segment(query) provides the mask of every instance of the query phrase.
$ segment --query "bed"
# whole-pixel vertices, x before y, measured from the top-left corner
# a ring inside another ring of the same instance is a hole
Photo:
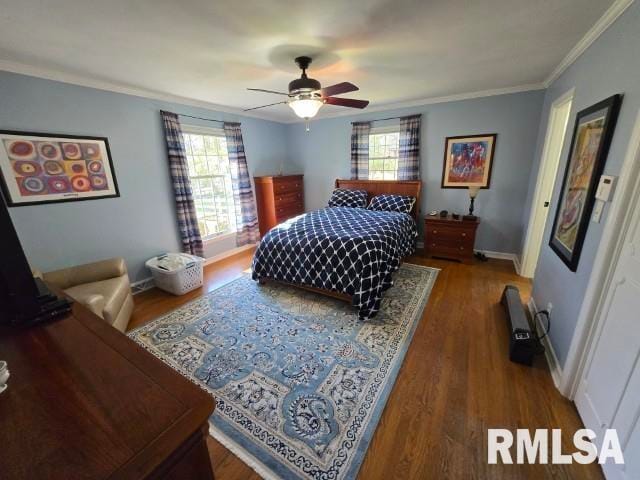
[[[392,275],[399,267],[404,257],[414,252],[417,235],[416,221],[419,207],[421,181],[339,180],[335,182],[336,188],[352,190],[366,190],[369,200],[374,196],[382,193],[412,196],[416,198],[411,214],[375,211],[361,208],[327,207],[292,218],[270,230],[262,239],[254,255],[252,269],[252,278],[264,283],[269,279],[350,301],[358,311],[360,320],[371,319],[379,310],[384,291],[393,285]]]

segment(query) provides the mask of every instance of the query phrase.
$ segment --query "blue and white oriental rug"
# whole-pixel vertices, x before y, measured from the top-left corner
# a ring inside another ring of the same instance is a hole
[[[215,397],[218,406],[210,419],[211,434],[266,479],[350,479],[356,477],[438,273],[435,269],[404,263],[394,276],[394,286],[385,292],[381,309],[376,317],[366,322],[358,320],[357,310],[346,302],[278,284],[259,285],[246,275],[180,308],[129,333],[131,338]]]

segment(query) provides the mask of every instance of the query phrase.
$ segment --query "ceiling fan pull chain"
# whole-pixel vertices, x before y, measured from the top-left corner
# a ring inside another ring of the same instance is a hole
[[[305,128],[306,132],[309,132],[310,130],[310,123],[308,119],[305,123]]]

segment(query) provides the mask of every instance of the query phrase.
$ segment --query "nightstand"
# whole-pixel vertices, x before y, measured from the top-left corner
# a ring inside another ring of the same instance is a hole
[[[447,258],[457,260],[466,263],[471,263],[474,256],[474,251],[475,239],[477,228],[480,222],[479,217],[474,220],[462,220],[462,216],[458,219],[454,219],[450,216],[445,217],[433,216],[427,216],[425,219],[425,231],[424,252],[426,256]]]

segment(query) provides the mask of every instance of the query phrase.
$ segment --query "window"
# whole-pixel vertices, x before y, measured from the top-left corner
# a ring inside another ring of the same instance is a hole
[[[398,167],[399,135],[398,127],[391,129],[375,129],[371,131],[369,138],[369,180],[396,180]]]
[[[224,132],[220,130],[196,127],[183,127],[183,133],[189,174],[200,232],[203,239],[207,240],[236,230],[236,224],[235,209],[226,140]]]

